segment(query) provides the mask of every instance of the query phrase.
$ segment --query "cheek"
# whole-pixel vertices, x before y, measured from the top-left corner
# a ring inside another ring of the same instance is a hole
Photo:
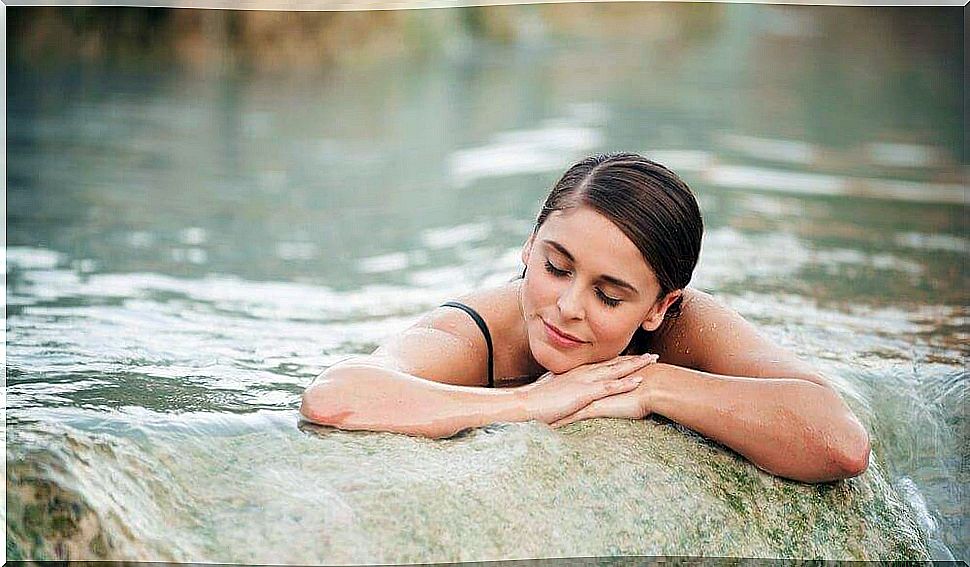
[[[526,277],[523,289],[523,303],[527,313],[540,309],[552,303],[555,303],[557,299],[557,289],[554,281],[548,281],[551,279],[543,270],[540,274],[530,266],[529,272]]]
[[[597,349],[605,358],[611,358],[621,353],[628,345],[638,325],[636,318],[622,316],[611,312],[599,313],[595,318],[589,318],[589,325],[598,342]]]

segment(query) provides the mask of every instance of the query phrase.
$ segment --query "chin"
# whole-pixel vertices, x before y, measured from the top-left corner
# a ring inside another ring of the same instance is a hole
[[[536,345],[530,345],[533,357],[538,364],[546,370],[558,375],[569,371],[590,361],[580,358],[578,353],[570,355],[557,350],[544,343]]]

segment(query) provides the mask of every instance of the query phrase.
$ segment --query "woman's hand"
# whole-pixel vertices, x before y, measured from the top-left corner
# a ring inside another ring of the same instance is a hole
[[[604,417],[611,418],[641,419],[647,417],[651,412],[649,405],[649,398],[647,394],[648,384],[641,384],[629,391],[601,398],[596,400],[572,414],[564,417],[550,424],[553,428],[557,428],[581,420]],[[634,376],[645,378],[649,371],[637,371]]]
[[[550,424],[577,413],[598,400],[611,398],[636,389],[642,380],[637,371],[657,361],[657,356],[652,354],[633,356],[619,356],[611,360],[583,365],[559,375],[548,372],[535,382],[522,388],[529,417]]]

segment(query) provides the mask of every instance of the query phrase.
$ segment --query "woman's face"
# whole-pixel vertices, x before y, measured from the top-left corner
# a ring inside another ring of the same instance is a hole
[[[654,274],[635,245],[608,219],[591,208],[582,206],[550,214],[523,249],[522,258],[527,267],[521,300],[532,355],[541,366],[557,374],[587,363],[609,360],[623,352],[638,327],[653,331],[660,325],[667,308],[680,292],[674,292],[658,301],[660,287]]]

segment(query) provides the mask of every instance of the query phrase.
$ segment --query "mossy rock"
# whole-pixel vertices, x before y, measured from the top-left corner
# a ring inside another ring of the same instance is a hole
[[[52,475],[22,459],[8,469],[8,531],[17,543],[11,557],[151,560],[175,557],[182,561],[260,564],[432,563],[567,557],[692,556],[867,560],[927,560],[926,538],[911,511],[888,484],[878,462],[859,478],[814,486],[767,475],[733,453],[667,421],[588,420],[555,430],[538,423],[496,424],[443,440],[305,426],[300,431],[290,415],[230,428],[215,436],[194,435],[195,428],[133,440],[91,441],[80,431],[68,435],[76,463],[60,467],[77,475],[117,479],[112,483],[75,483],[86,491],[72,493]],[[121,502],[108,510],[94,503]]]

